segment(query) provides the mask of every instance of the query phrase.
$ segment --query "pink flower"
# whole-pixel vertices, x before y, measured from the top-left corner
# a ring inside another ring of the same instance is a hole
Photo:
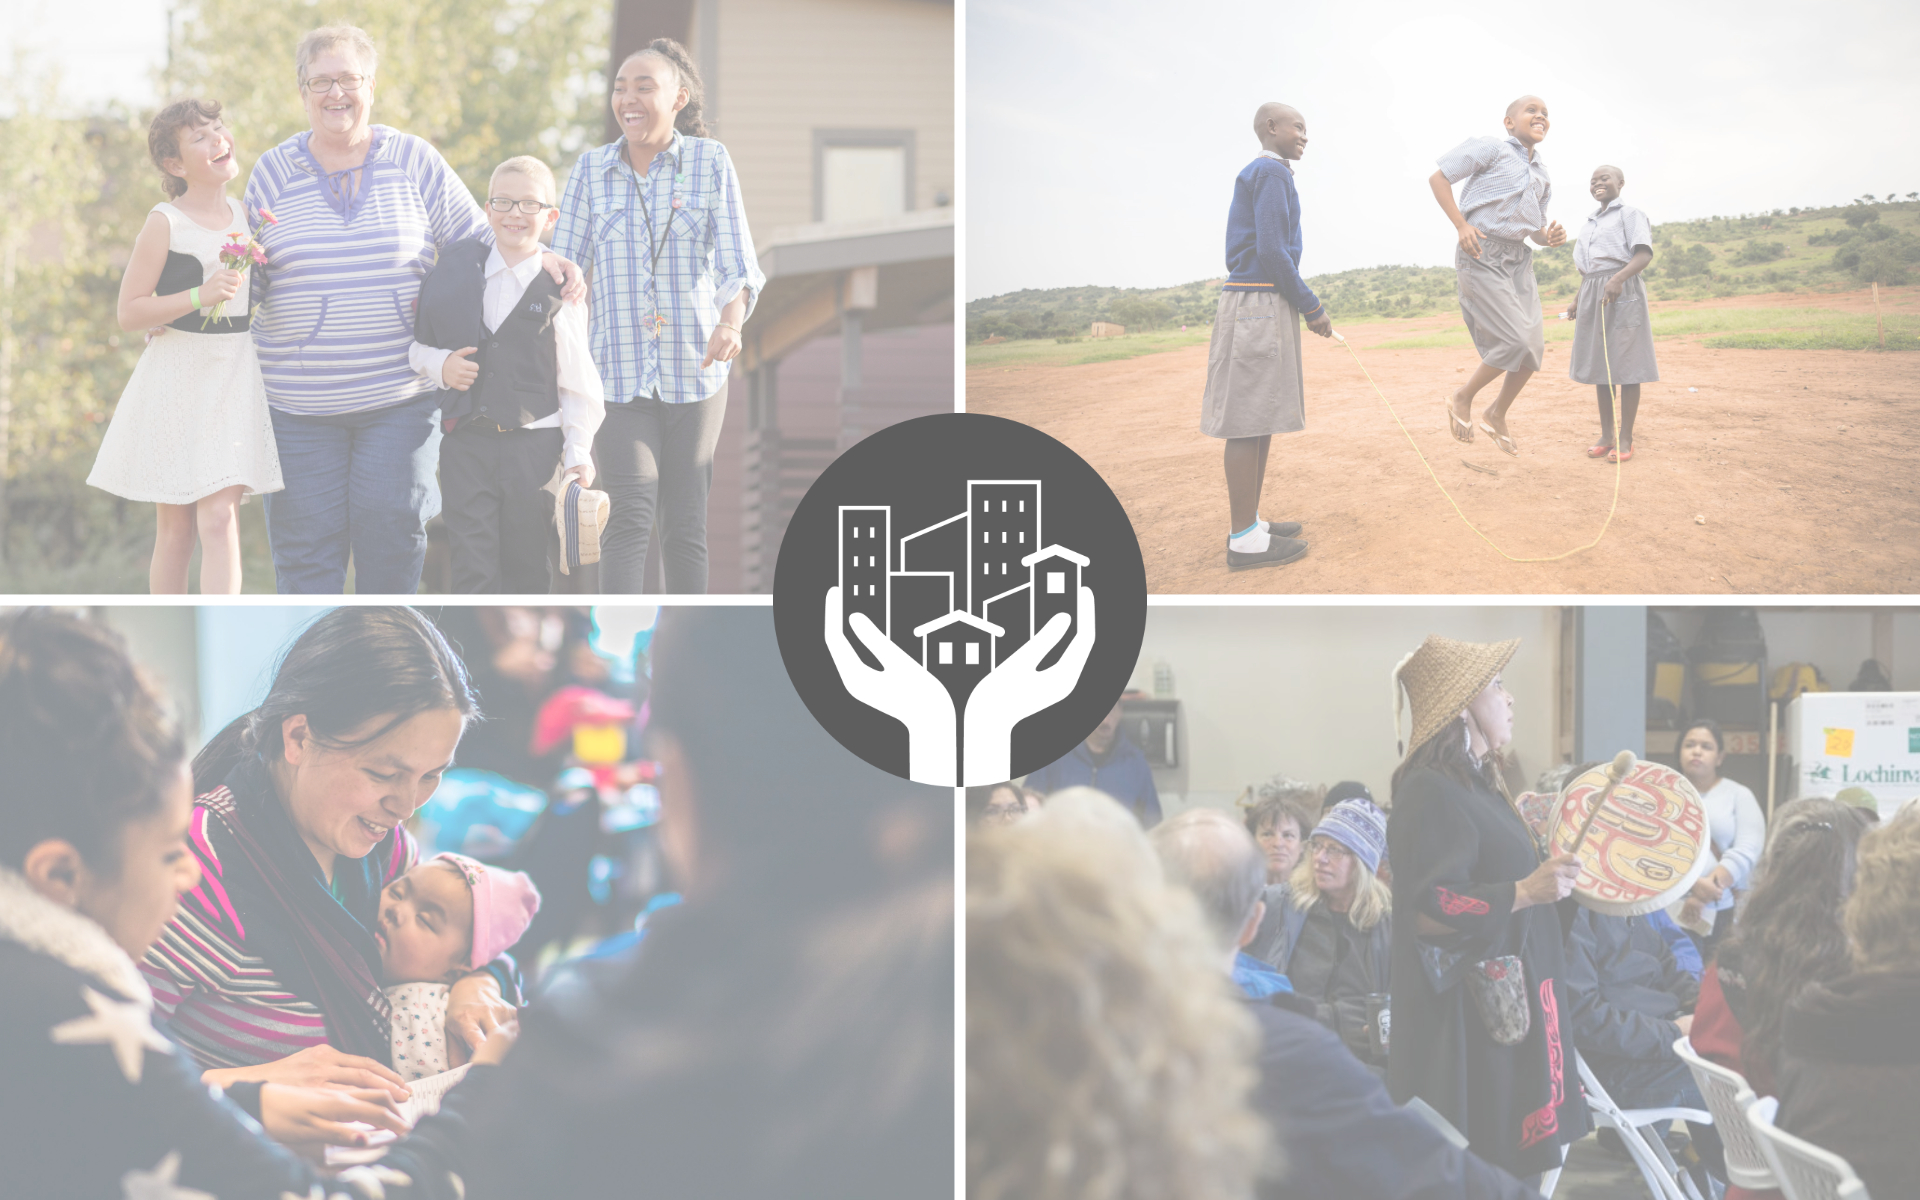
[[[266,223],[273,224],[278,224],[277,219],[266,207],[261,207],[256,210],[260,216]]]
[[[252,260],[257,264],[265,264],[268,259],[263,249],[256,246],[251,251]]]

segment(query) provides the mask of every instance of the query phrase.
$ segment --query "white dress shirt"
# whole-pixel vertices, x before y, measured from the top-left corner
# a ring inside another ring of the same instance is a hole
[[[593,439],[605,416],[602,381],[590,353],[588,316],[584,304],[561,303],[553,324],[557,352],[559,411],[532,422],[522,428],[561,428],[563,432],[563,468],[589,463]],[[543,268],[541,255],[536,249],[517,265],[509,266],[495,247],[486,260],[483,320],[488,332],[496,331]],[[415,340],[408,353],[413,370],[440,385],[444,363],[452,350],[427,346]]]

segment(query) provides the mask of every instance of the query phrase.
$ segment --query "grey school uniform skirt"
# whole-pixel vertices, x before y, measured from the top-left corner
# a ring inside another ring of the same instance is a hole
[[[1295,309],[1273,289],[1224,289],[1219,300],[1211,338],[1201,431],[1208,436],[1230,439],[1294,432],[1305,429],[1300,320]]]
[[[1609,381],[1608,368],[1611,364],[1611,382],[1617,385],[1657,382],[1658,376],[1644,283],[1638,275],[1625,281],[1620,298],[1610,305],[1603,305],[1605,284],[1615,271],[1603,271],[1584,275],[1576,301],[1574,341],[1569,374],[1573,381],[1585,384],[1606,385]],[[1601,321],[1605,321],[1604,359]]]
[[[1531,262],[1532,253],[1527,243],[1481,234],[1481,254],[1478,260],[1456,245],[1458,296],[1463,318],[1482,362],[1503,371],[1538,371],[1542,365],[1544,352],[1544,327],[1539,297]]]

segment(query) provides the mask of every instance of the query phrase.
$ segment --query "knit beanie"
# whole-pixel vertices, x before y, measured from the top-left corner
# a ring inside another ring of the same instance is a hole
[[[531,878],[525,873],[488,865],[461,854],[446,852],[435,856],[439,860],[445,860],[461,872],[473,895],[473,934],[469,968],[479,969],[512,947],[524,935],[540,905],[540,895]]]
[[[1376,872],[1386,848],[1386,820],[1384,814],[1369,801],[1357,799],[1342,800],[1325,814],[1312,831],[1312,836],[1323,836],[1339,843],[1353,853],[1365,866],[1369,873]]]
[[[1345,780],[1337,782],[1329,787],[1322,801],[1322,812],[1329,810],[1340,802],[1351,799],[1359,799],[1375,804],[1374,798],[1366,784],[1358,781]]]

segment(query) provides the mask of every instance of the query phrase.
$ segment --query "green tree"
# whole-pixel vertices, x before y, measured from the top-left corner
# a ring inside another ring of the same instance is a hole
[[[1109,308],[1113,320],[1131,331],[1155,328],[1166,323],[1170,315],[1169,306],[1162,300],[1124,294],[1111,301]]]
[[[373,120],[431,141],[477,195],[483,193],[491,168],[514,154],[535,154],[563,173],[582,150],[598,142],[605,102],[604,79],[610,5],[591,0],[366,0],[323,6],[308,0],[197,0],[179,32],[166,89],[172,94],[194,94],[221,101],[239,144],[244,173],[261,151],[309,128],[296,83],[295,53],[299,37],[323,23],[352,24],[367,30],[379,53]]]
[[[1878,208],[1860,206],[1849,209],[1844,215],[1844,219],[1849,226],[1857,229],[1866,224],[1878,221],[1880,216]]]
[[[1704,244],[1694,243],[1675,250],[1665,256],[1664,266],[1669,277],[1677,280],[1692,276],[1709,274],[1714,255]]]
[[[1784,243],[1749,240],[1745,247],[1732,260],[1740,265],[1755,265],[1776,260],[1786,255],[1786,248]]]

